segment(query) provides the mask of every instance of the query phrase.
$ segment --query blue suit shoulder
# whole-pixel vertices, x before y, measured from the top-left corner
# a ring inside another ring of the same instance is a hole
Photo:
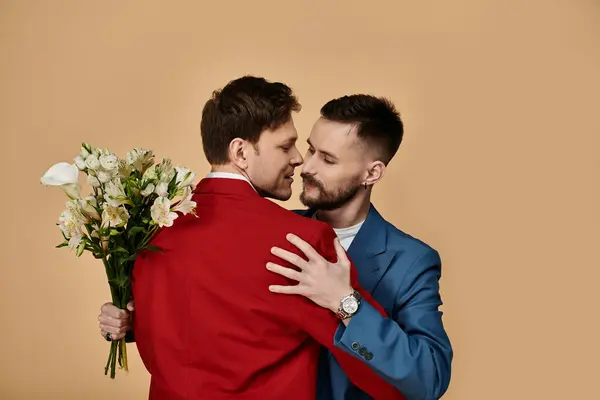
[[[439,252],[431,245],[419,238],[405,232],[399,229],[387,221],[384,220],[388,236],[387,237],[387,251],[405,252],[409,253],[416,258],[420,258],[425,256],[436,257],[439,259]]]

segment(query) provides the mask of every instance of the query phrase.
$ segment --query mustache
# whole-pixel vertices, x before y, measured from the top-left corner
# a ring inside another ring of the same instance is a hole
[[[301,173],[300,175],[304,182],[312,185],[318,187],[316,188],[322,189],[324,188],[323,184],[311,175],[305,173]]]

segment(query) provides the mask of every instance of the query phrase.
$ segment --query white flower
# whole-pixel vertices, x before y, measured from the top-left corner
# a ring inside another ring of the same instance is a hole
[[[154,192],[155,188],[154,184],[150,183],[149,183],[144,190],[141,191],[141,195],[144,197],[148,197],[149,196]]]
[[[118,161],[118,174],[120,179],[128,179],[133,169],[134,168],[125,161],[120,159]]]
[[[118,164],[118,160],[116,156],[112,154],[107,154],[109,155],[101,155],[99,161],[103,169],[107,171],[112,171],[118,168],[119,162]]]
[[[100,162],[98,158],[95,154],[92,154],[86,158],[85,163],[88,168],[95,171],[99,169],[101,166]]]
[[[168,192],[168,183],[164,182],[160,182],[157,186],[156,185],[155,192],[158,196],[163,197],[167,197],[169,193]]]
[[[108,182],[113,178],[113,174],[110,172],[99,170],[101,171],[97,171],[97,177],[100,183],[106,183]]]
[[[156,170],[156,166],[152,166],[145,171],[142,178],[143,178],[144,181],[149,181],[154,182],[158,179],[158,175]]]
[[[184,190],[184,195],[183,193],[184,198],[174,207],[173,211],[183,213],[185,216],[189,213],[196,215],[195,209],[196,205],[196,202],[191,200],[193,194],[191,189],[188,185]]]
[[[126,157],[127,163],[133,166],[137,171],[143,172],[150,166],[154,163],[154,157],[153,152],[142,148],[135,148],[127,153]]]
[[[83,171],[87,168],[85,162],[85,161],[81,156],[77,156],[75,159],[75,164],[79,170]]]
[[[195,173],[194,173],[188,169],[183,167],[175,167],[177,176],[176,180],[177,184],[177,188],[180,189],[191,185],[193,182],[195,178]]]
[[[91,186],[96,188],[101,186],[101,184],[97,177],[90,175],[88,175],[87,180],[88,182]]]
[[[85,162],[85,160],[90,154],[87,149],[83,146],[81,148],[80,156]]]
[[[156,223],[161,227],[168,227],[172,226],[174,221],[178,216],[178,214],[170,210],[170,200],[166,197],[157,197],[151,207],[151,214],[152,220]]]
[[[102,228],[113,227],[119,227],[124,226],[127,222],[129,218],[129,213],[124,207],[120,206],[115,207],[105,202],[103,206],[102,221]]]
[[[64,162],[60,162],[50,167],[41,179],[41,184],[49,186],[58,186],[66,184],[73,184],[78,182],[78,177],[79,171],[76,165]]]
[[[173,167],[170,159],[163,159],[161,163],[156,167],[158,176],[160,182],[170,183],[175,176],[176,175],[176,171]]]
[[[81,223],[71,214],[69,210],[64,210],[61,214],[58,220],[58,225],[61,230],[67,239],[69,240],[68,247],[72,249],[76,248],[80,243],[83,236],[81,230]]]
[[[120,205],[129,203],[129,200],[126,195],[122,184],[120,180],[116,179],[106,183],[104,190],[105,191],[104,198],[107,203],[114,207],[116,207]]]
[[[78,182],[79,171],[76,165],[63,162],[54,165],[47,170],[40,180],[44,186],[59,186],[66,194],[70,199],[75,199],[80,197],[80,188]]]
[[[107,156],[112,154],[108,149],[104,148],[98,148],[97,150],[97,154],[99,159],[103,156]]]
[[[79,200],[80,202],[80,208],[82,213],[86,216],[94,219],[99,221],[101,218],[97,210],[96,211],[97,203],[97,199],[93,196],[89,196],[84,199]]]
[[[80,201],[76,199],[71,199],[66,202],[66,207],[71,216],[76,220],[79,225],[82,225],[89,222],[89,218],[84,215],[80,207]]]

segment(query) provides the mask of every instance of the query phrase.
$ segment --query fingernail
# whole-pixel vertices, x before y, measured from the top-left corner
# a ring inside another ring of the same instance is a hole
[[[289,240],[290,240],[294,239],[295,235],[294,235],[290,233],[291,234],[287,234],[286,238]]]

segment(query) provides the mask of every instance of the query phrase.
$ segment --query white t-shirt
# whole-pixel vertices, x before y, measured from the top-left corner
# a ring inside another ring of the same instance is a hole
[[[364,221],[350,227],[345,228],[333,229],[338,237],[343,248],[347,251],[351,244],[361,227],[364,222]]]
[[[343,228],[334,228],[334,231],[338,237],[343,248],[347,251],[351,244],[364,222],[364,219],[363,221],[355,225],[349,227]],[[316,213],[311,218],[316,219]]]

